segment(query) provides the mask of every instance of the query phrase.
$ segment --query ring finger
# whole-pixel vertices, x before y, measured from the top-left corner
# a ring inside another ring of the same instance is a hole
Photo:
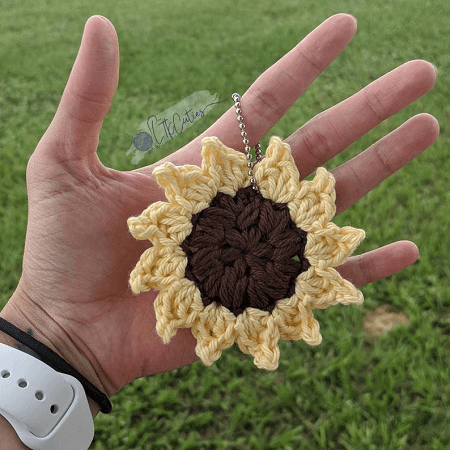
[[[436,140],[439,134],[439,122],[430,114],[423,113],[415,116],[398,128],[349,161],[331,171],[336,180],[336,215],[343,211],[352,205],[359,199],[426,149]]]
[[[303,179],[316,169],[344,150],[350,145],[386,119],[407,106],[431,90],[435,83],[437,74],[433,65],[423,60],[413,60],[402,65],[376,80],[352,96],[314,117],[293,133],[286,141],[291,147],[292,154]]]

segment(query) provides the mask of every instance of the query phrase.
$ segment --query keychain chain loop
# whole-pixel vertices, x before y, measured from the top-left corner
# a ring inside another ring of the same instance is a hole
[[[262,160],[260,143],[258,142],[255,146],[255,160],[253,163],[252,160],[251,148],[249,145],[249,141],[247,137],[247,133],[245,130],[245,125],[243,122],[244,119],[242,115],[242,111],[240,101],[240,95],[236,93],[231,95],[232,99],[233,99],[239,125],[243,139],[247,161],[248,173],[249,178],[250,176],[250,182],[253,188],[257,192],[259,192],[259,189],[254,178],[253,168],[256,164]]]

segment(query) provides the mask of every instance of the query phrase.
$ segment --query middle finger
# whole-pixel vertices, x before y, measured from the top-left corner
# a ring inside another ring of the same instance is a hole
[[[342,151],[377,125],[419,98],[432,89],[436,80],[437,72],[433,65],[423,60],[413,60],[402,65],[376,80],[357,93],[331,108],[317,115],[292,134],[285,142],[291,146],[292,154],[303,179],[320,166]]]

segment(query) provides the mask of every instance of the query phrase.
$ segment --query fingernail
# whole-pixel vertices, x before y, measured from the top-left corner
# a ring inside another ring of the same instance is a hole
[[[99,15],[100,18],[110,26],[112,26],[112,23],[105,17],[101,15]]]
[[[438,75],[438,71],[437,67],[433,64],[431,63],[433,66],[436,73],[436,77]]]

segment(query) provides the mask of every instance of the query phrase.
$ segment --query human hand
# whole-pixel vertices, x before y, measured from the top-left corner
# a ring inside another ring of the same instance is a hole
[[[134,379],[181,367],[198,359],[195,353],[196,340],[188,329],[180,329],[169,345],[164,345],[156,332],[156,321],[153,304],[157,292],[152,291],[138,295],[132,294],[128,284],[129,274],[148,245],[145,241],[136,241],[128,232],[127,219],[140,213],[152,203],[164,199],[164,194],[150,174],[162,161],[170,161],[177,165],[201,163],[200,140],[206,136],[217,136],[226,146],[244,151],[233,106],[214,125],[189,144],[156,164],[128,172],[120,172],[103,166],[96,154],[101,125],[110,107],[117,85],[119,60],[117,38],[113,27],[97,15],[87,22],[81,47],[56,115],[30,159],[27,168],[27,186],[29,198],[29,214],[22,275],[17,290],[0,315],[22,329],[32,328],[36,339],[53,349],[101,390],[111,397]],[[414,101],[434,87],[436,75],[432,65],[424,61],[411,61],[382,77],[345,101],[311,119],[286,139],[303,178],[388,117]],[[330,18],[314,30],[289,53],[260,76],[242,97],[241,102],[251,147],[264,136],[314,80],[342,51],[356,32],[356,24],[349,15],[340,14]],[[353,159],[332,171],[336,179],[337,213],[343,211],[387,177],[432,144],[438,135],[438,122],[429,114],[419,114]],[[411,242],[399,242],[350,259],[338,269],[341,275],[359,286],[393,274],[413,263],[418,257],[417,247]]]

